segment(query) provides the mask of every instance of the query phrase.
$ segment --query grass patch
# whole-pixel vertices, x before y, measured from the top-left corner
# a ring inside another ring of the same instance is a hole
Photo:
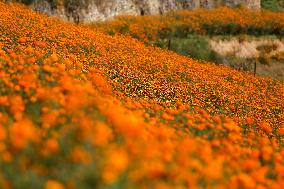
[[[213,61],[215,62],[217,54],[212,50],[208,41],[209,38],[205,36],[197,35],[190,35],[186,38],[171,38],[171,41],[170,50],[182,55],[191,57],[192,58],[207,61]],[[156,42],[156,45],[162,48],[167,49],[168,47],[169,39],[163,39]]]
[[[261,7],[264,9],[272,11],[280,11],[284,9],[284,0],[261,0]]]

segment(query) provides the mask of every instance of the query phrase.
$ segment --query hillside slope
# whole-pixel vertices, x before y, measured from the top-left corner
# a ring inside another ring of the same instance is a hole
[[[283,83],[267,78],[255,77],[249,74],[235,71],[230,68],[203,63],[154,47],[147,47],[136,40],[123,36],[110,36],[34,13],[23,6],[0,4],[0,49],[0,188],[26,189],[99,188],[181,188],[283,188],[284,153],[283,148],[284,122],[284,88]]]
[[[213,8],[220,6],[225,6],[234,7],[241,6],[253,9],[260,9],[260,0],[192,0],[82,0],[78,1],[70,0],[16,0],[16,2],[23,2],[30,5],[36,10],[60,17],[67,20],[68,18],[72,20],[73,13],[78,14],[80,20],[86,22],[90,22],[107,19],[111,18],[115,16],[127,14],[136,15],[163,14],[170,11],[181,9]]]

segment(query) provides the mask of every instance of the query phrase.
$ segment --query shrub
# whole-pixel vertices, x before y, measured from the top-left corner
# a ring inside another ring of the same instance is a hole
[[[161,39],[167,39],[171,37],[172,30],[170,29],[172,28],[163,27],[165,28],[163,28],[158,31],[158,38]]]
[[[174,34],[174,37],[181,38],[186,38],[186,37],[194,32],[194,30],[190,24],[182,24],[178,25],[174,27],[175,29],[173,36]]]
[[[197,35],[190,35],[186,38],[172,38],[171,41],[171,50],[177,53],[182,55],[191,57],[191,58],[210,61],[214,61],[218,60],[218,56],[211,48],[208,42],[208,38],[203,36]],[[165,49],[168,48],[168,40],[170,39],[164,39],[162,40],[158,40],[155,45],[157,45],[157,46]]]
[[[284,1],[282,0],[261,0],[261,6],[264,10],[265,9],[273,11],[277,11],[281,10],[282,7],[283,9],[284,5]]]
[[[33,0],[21,0],[21,2],[27,5],[29,5],[33,3],[35,1]]]
[[[258,60],[259,62],[259,63],[267,65],[270,65],[272,63],[272,59],[266,54],[262,55],[261,55]]]

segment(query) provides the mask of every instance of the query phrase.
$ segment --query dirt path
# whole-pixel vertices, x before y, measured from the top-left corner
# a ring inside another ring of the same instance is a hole
[[[241,40],[235,37],[236,38],[225,39],[211,38],[209,41],[210,46],[214,51],[223,56],[239,57],[238,61],[228,61],[227,65],[233,67],[237,69],[241,67],[245,66],[247,71],[254,72],[254,65],[253,61],[247,60],[253,58],[258,58],[264,54],[256,48],[264,45],[273,46],[273,45],[277,47],[273,52],[272,50],[269,54],[265,54],[269,57],[278,53],[283,53],[284,57],[284,40],[277,39],[261,38],[257,38]],[[274,61],[268,64],[264,64],[258,63],[257,68],[256,74],[263,76],[271,77],[275,79],[284,81],[284,58],[278,61]]]
[[[254,58],[259,57],[260,53],[261,52],[257,50],[257,47],[265,45],[276,45],[277,49],[271,53],[271,55],[275,54],[277,52],[284,52],[284,40],[274,39],[250,39],[243,41],[238,40],[240,39],[234,38],[222,40],[213,38],[209,40],[209,42],[213,50],[217,52],[218,54],[226,56],[228,55],[232,55],[237,57],[246,58]]]

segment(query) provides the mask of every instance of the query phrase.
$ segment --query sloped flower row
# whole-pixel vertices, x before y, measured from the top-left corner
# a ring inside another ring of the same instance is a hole
[[[106,22],[89,24],[90,28],[98,29],[109,34],[119,34],[129,35],[142,41],[147,43],[151,43],[161,39],[173,37],[183,38],[191,34],[220,35],[238,35],[242,34],[253,35],[284,35],[284,13],[280,12],[258,11],[241,8],[235,9],[231,9],[227,7],[221,7],[219,8],[210,10],[200,9],[191,11],[189,10],[184,10],[168,13],[164,15],[148,16],[139,17],[133,16],[120,16],[112,20]]]

